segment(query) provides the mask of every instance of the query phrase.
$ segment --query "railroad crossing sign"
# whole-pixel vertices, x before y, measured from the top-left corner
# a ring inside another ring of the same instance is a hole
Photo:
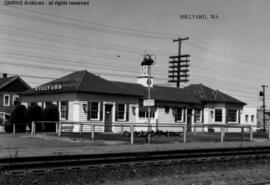
[[[153,99],[146,99],[148,100],[143,100],[143,106],[155,106],[155,100]]]

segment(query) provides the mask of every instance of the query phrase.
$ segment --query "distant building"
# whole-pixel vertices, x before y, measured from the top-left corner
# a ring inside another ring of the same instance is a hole
[[[0,112],[9,113],[13,110],[14,106],[19,102],[19,93],[20,93],[26,90],[30,89],[30,86],[23,80],[18,76],[16,76],[8,77],[7,74],[3,74],[3,76],[4,77],[0,78]]]
[[[259,129],[263,129],[264,128],[263,117],[263,110],[264,109],[260,108],[258,109],[257,110],[257,126]],[[270,125],[270,111],[269,109],[265,109],[265,126],[267,129]]]
[[[257,129],[257,108],[246,107],[245,106],[241,112],[241,124],[247,124],[252,125],[254,130]]]

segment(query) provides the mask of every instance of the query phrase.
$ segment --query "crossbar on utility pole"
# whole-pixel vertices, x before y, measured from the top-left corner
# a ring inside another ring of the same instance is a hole
[[[187,72],[190,70],[187,70],[187,68],[189,65],[186,63],[189,62],[189,60],[187,58],[190,56],[188,55],[181,55],[181,51],[182,43],[184,40],[188,40],[190,38],[188,37],[183,38],[179,37],[178,39],[173,39],[173,42],[178,42],[178,56],[172,56],[169,58],[173,58],[172,64],[173,66],[171,66],[173,69],[174,70],[168,72],[173,74],[168,76],[172,78],[173,79],[168,81],[171,82],[176,82],[177,88],[181,87],[180,86],[180,82],[186,82],[188,81],[187,78],[188,77]],[[186,65],[186,69],[184,71],[181,67],[181,63],[183,62],[186,62],[185,65]],[[182,80],[180,80],[181,76],[183,76],[186,78]],[[185,57],[186,59],[186,60],[182,60],[181,57]],[[186,72],[183,74],[181,74],[181,72]],[[176,61],[174,59],[177,58]],[[176,63],[176,66],[174,66],[175,65]]]

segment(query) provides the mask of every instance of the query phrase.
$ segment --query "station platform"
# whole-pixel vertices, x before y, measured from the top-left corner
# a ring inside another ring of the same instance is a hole
[[[102,141],[98,140],[94,141],[90,140],[73,139],[64,137],[50,136],[42,134],[39,134],[32,136],[28,134],[18,134],[14,135],[8,134],[0,134],[0,158],[6,158],[38,156],[64,155],[87,154],[110,153],[128,152],[151,151],[169,150],[186,149],[216,148],[237,147],[265,146],[270,146],[270,140],[266,139],[255,139],[251,142],[222,142],[224,143],[216,142],[190,142],[184,143],[180,142],[176,142],[169,144],[135,144],[133,145],[119,141]]]

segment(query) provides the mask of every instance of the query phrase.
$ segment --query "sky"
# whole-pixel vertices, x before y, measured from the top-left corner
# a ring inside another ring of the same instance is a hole
[[[182,54],[190,54],[190,75],[188,84],[181,83],[181,87],[201,83],[212,88],[217,89],[247,103],[249,107],[257,107],[263,105],[258,91],[262,90],[261,85],[269,85],[266,89],[266,105],[270,107],[270,61],[270,34],[270,1],[264,0],[139,0],[81,0],[76,2],[89,2],[89,5],[57,5],[54,0],[54,4],[49,5],[49,0],[35,0],[45,5],[27,5],[23,0],[21,5],[10,5],[8,0],[0,2],[0,73],[6,73],[10,75],[20,75],[32,88],[78,70],[85,70],[110,80],[130,82],[136,83],[136,78],[140,72],[140,64],[145,53],[152,54],[156,64],[151,68],[155,85],[168,85],[168,66],[169,56],[178,54],[178,44],[172,39],[188,37],[190,39],[182,42]],[[207,19],[192,18],[192,15],[206,15]],[[75,0],[60,0],[68,3]],[[183,19],[185,15],[190,16],[189,19]],[[214,20],[209,15],[215,15]]]

